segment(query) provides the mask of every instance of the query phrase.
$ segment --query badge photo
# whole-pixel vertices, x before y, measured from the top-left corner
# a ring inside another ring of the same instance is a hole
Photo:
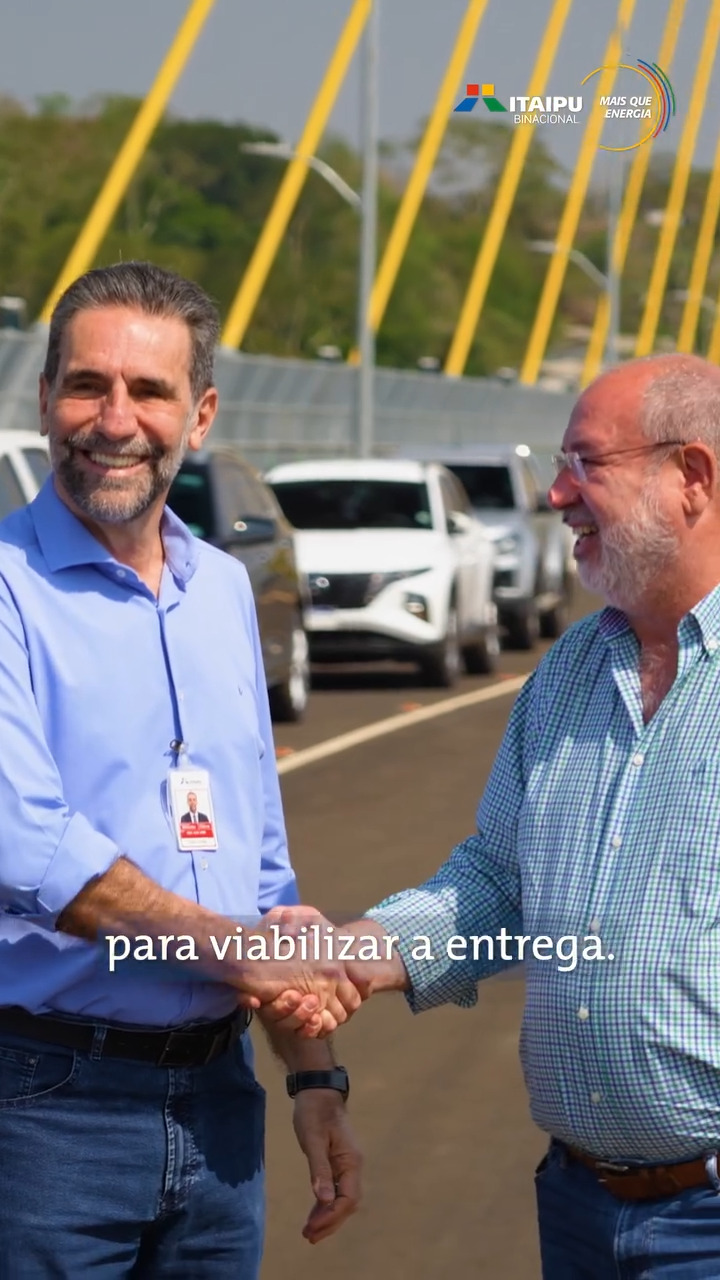
[[[176,769],[170,771],[169,781],[173,821],[179,850],[205,850],[217,848],[216,830],[209,775],[206,770],[194,769],[184,770]]]

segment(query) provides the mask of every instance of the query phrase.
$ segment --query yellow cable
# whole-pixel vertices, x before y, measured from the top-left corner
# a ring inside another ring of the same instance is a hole
[[[464,17],[408,182],[386,245],[373,287],[370,303],[370,325],[375,332],[379,329],[431,174],[448,124],[457,84],[461,77],[487,5],[488,0],[470,0]],[[570,4],[572,0],[559,0]]]
[[[568,255],[573,243],[604,122],[604,109],[600,99],[611,94],[621,54],[621,33],[630,25],[636,0],[620,0],[615,27],[606,47],[597,91],[581,144],[578,158],[569,189],[556,239],[556,247],[550,263],[519,379],[522,384],[534,384],[537,380],[567,267]]]
[[[238,348],[244,337],[280,244],[297,202],[308,172],[308,157],[315,153],[372,7],[372,0],[355,0],[334,51],[317,95],[307,118],[304,129],[296,149],[296,156],[290,161],[251,258],[230,308],[221,337],[221,343],[228,348]]]
[[[71,283],[92,266],[97,252],[144,153],[213,5],[215,0],[191,0],[191,4],[153,83],[130,128],[80,233],[44,306],[40,316],[41,322],[48,323],[55,305],[61,295]]]
[[[720,137],[719,133],[713,165],[709,182],[688,287],[688,293],[681,320],[676,347],[678,352],[693,352],[700,309],[702,304],[720,210]]]
[[[716,305],[715,317],[708,347],[707,356],[708,361],[720,365],[720,292]]]
[[[652,152],[652,141],[637,148],[630,168],[620,213],[611,248],[611,270],[618,278],[623,271],[640,203],[640,199]],[[599,374],[610,324],[610,307],[607,293],[602,293],[598,301],[581,377],[581,386],[584,387]],[[658,55],[658,65],[666,72],[670,70],[682,21],[686,0],[671,0]]]
[[[444,373],[458,377],[463,374],[479,320],[535,127],[531,124],[521,124],[515,129],[486,228],[447,357]],[[573,0],[555,0],[553,5],[526,94],[531,97],[543,94]]]
[[[652,352],[673,252],[679,227],[696,141],[720,34],[720,0],[712,0],[703,38],[686,118],[676,157],[667,204],[665,210],[643,315],[635,346],[635,356],[643,356]]]

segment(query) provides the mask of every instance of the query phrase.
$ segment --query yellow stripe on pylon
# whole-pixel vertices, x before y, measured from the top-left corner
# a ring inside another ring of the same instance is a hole
[[[464,371],[480,317],[507,223],[535,128],[533,124],[522,124],[515,129],[486,228],[447,357],[444,372],[452,376],[460,376]],[[539,96],[543,94],[573,0],[555,0],[526,92],[529,97]]]
[[[550,262],[533,327],[519,377],[521,383],[531,385],[536,382],[542,363],[566,271],[569,251],[572,247],[604,123],[604,108],[601,104],[602,97],[610,96],[621,56],[622,34],[631,22],[636,0],[620,0],[616,18],[616,24],[605,50],[597,91],[582,141],[555,242],[555,251]]]
[[[229,348],[240,347],[305,181],[309,167],[306,157],[313,155],[320,141],[346,73],[372,8],[373,0],[355,0],[306,121],[294,158],[290,160],[274,201],[228,314],[221,336],[221,344]]]
[[[40,314],[41,322],[48,323],[56,303],[67,287],[93,265],[97,252],[146,149],[213,5],[215,0],[193,0],[149,91],[120,149],[81,231]]]

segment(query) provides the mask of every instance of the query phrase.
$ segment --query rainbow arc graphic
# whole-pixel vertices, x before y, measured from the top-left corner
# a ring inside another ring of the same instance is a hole
[[[642,67],[655,86],[660,106],[659,118],[655,129],[651,136],[654,138],[667,129],[671,118],[676,112],[676,104],[674,92],[671,84],[665,72],[655,63],[650,63],[638,58],[638,66]]]

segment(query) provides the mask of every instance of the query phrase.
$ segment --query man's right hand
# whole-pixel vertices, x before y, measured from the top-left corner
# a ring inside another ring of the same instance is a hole
[[[392,954],[391,958],[384,960],[348,960],[345,965],[320,962],[319,969],[343,970],[344,978],[336,984],[332,999],[324,1002],[322,990],[315,987],[312,975],[299,985],[294,984],[292,965],[280,961],[280,978],[285,980],[283,988],[268,999],[257,1002],[252,991],[242,994],[239,1003],[261,1009],[260,1015],[264,1022],[278,1024],[284,1031],[294,1031],[301,1037],[324,1037],[332,1033],[354,1013],[376,990],[408,990],[408,976],[399,954]],[[318,925],[324,937],[330,923],[317,909],[305,906],[273,908],[263,919],[263,927],[273,924],[278,925],[284,934],[297,938],[312,925]],[[372,934],[382,943],[381,954],[386,951],[384,928],[367,918],[345,927],[345,934],[354,932],[366,939]],[[317,975],[317,965],[308,963],[308,971]],[[265,986],[266,996],[271,987]]]
[[[345,965],[338,961],[319,958],[303,959],[294,956],[285,960],[272,958],[274,938],[268,934],[268,954],[271,958],[263,960],[245,960],[232,980],[238,991],[238,1004],[258,1010],[266,1023],[283,1023],[283,1030],[296,1031],[303,1037],[323,1037],[330,1034],[346,1021],[360,1006],[363,996],[349,976]],[[275,908],[264,917],[254,933],[267,933],[271,924],[281,925],[285,934],[298,940],[302,926],[319,923],[323,929],[328,923],[321,913],[312,908]]]

